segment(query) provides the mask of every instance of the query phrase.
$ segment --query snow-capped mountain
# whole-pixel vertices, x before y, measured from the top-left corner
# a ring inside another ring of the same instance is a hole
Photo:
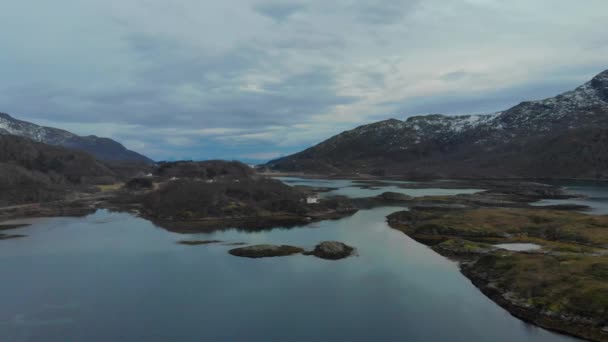
[[[67,131],[55,128],[41,126],[28,122],[18,120],[5,113],[0,113],[0,134],[9,134],[28,138],[38,142],[80,150],[90,153],[100,160],[109,161],[135,161],[148,163],[152,163],[152,160],[142,155],[127,149],[121,144],[111,139],[94,136],[79,136]]]
[[[321,173],[367,173],[438,177],[531,177],[554,178],[608,178],[608,157],[604,158],[608,149],[608,143],[604,139],[608,134],[608,69],[578,88],[551,98],[537,101],[523,102],[507,110],[493,114],[450,116],[436,114],[411,117],[404,121],[392,119],[358,127],[335,136],[315,146],[296,154],[269,162],[266,166],[273,170]]]

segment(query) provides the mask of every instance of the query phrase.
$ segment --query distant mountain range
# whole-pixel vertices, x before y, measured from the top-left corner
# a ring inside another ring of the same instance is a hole
[[[608,179],[608,69],[576,89],[545,100],[524,102],[504,111],[486,115],[465,115],[459,116],[431,115],[410,117],[405,121],[392,119],[358,127],[335,136],[315,146],[298,153],[269,162],[264,167],[277,171],[328,174],[352,174],[399,175],[409,177],[472,178],[554,178]]]
[[[42,143],[74,149],[90,153],[99,160],[112,162],[121,161],[153,163],[153,161],[147,157],[136,152],[127,149],[121,144],[111,139],[94,136],[79,136],[67,131],[55,128],[41,126],[28,122],[16,119],[5,113],[0,113],[0,135],[5,134],[20,136]]]

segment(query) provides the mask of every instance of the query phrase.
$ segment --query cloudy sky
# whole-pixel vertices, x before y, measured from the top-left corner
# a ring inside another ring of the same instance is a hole
[[[83,135],[93,134],[111,137],[155,159],[201,159],[214,158],[263,160],[294,152],[340,132],[371,121],[430,113],[457,114],[495,112],[524,100],[547,97],[579,85],[608,67],[608,1],[604,0],[356,0],[234,0],[222,1],[200,0],[21,0],[0,2],[0,111],[37,123],[64,128]]]

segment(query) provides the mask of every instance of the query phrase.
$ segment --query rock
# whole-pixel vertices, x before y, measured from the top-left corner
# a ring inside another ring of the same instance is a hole
[[[317,257],[324,259],[333,260],[337,260],[345,258],[351,256],[356,249],[352,247],[340,242],[334,241],[324,241],[317,245],[313,251],[305,254],[309,255],[311,254]]]
[[[380,198],[387,201],[409,201],[413,199],[413,197],[401,193],[393,192],[385,192],[377,196]]]
[[[232,249],[228,252],[232,255],[240,257],[255,258],[274,257],[285,256],[302,253],[305,250],[299,247],[284,245],[280,245],[259,244],[261,245],[256,245]]]
[[[213,244],[223,242],[219,240],[181,240],[183,241],[178,241],[178,244],[185,245],[200,245]]]

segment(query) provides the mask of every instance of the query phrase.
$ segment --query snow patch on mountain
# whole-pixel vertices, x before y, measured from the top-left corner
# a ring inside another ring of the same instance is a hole
[[[117,142],[110,139],[100,138],[93,136],[83,137],[64,130],[55,128],[40,126],[29,122],[18,120],[5,113],[0,113],[0,134],[7,134],[21,136],[39,142],[51,145],[62,146],[84,151],[92,154],[102,160],[123,160],[151,162],[148,158],[137,153],[129,150]]]

